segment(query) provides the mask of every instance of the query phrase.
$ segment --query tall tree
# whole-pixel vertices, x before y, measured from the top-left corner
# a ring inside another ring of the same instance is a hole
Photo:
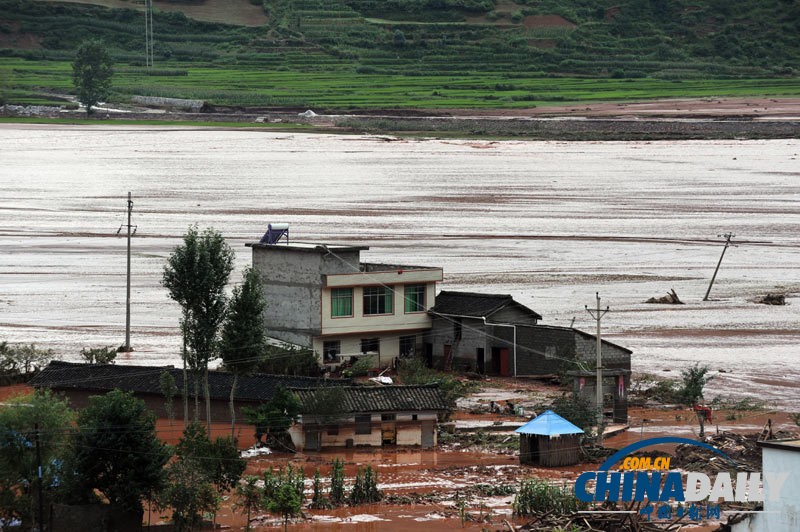
[[[206,421],[210,432],[211,417],[208,378],[208,363],[217,357],[219,346],[219,331],[225,315],[227,299],[224,290],[233,269],[234,253],[220,233],[209,228],[198,234],[197,227],[190,227],[181,246],[176,247],[165,266],[162,284],[170,291],[170,297],[180,304],[183,310],[182,329],[184,336],[184,362],[192,371],[196,385],[199,375],[203,374],[206,405]]]
[[[0,410],[0,529],[17,519],[23,523],[23,529],[28,529],[34,518],[33,509],[38,506],[37,480],[42,482],[42,491],[45,498],[50,495],[56,483],[56,479],[63,476],[59,466],[65,453],[65,447],[74,417],[66,402],[60,400],[47,391],[38,391],[34,394],[8,399]],[[38,436],[42,468],[39,478],[36,457],[36,440]],[[38,435],[35,429],[38,425]]]
[[[72,64],[73,74],[73,82],[78,94],[78,100],[86,106],[87,115],[92,113],[92,107],[102,100],[106,99],[110,92],[113,73],[113,65],[105,44],[97,40],[87,40],[80,45],[77,51],[75,59]]]
[[[102,396],[90,396],[88,405],[78,416],[78,428],[74,441],[74,467],[86,484],[102,493],[112,505],[135,511],[142,511],[142,501],[151,493],[159,490],[163,483],[163,468],[171,456],[170,448],[156,436],[156,419],[154,414],[147,409],[144,402],[125,392],[114,390]]]
[[[249,374],[257,367],[263,355],[266,343],[263,318],[266,305],[263,293],[263,285],[260,274],[253,268],[249,268],[245,271],[242,286],[234,288],[221,336],[220,354],[227,370],[234,374],[230,396],[231,438],[234,438],[235,424],[235,415],[234,400],[239,375]]]

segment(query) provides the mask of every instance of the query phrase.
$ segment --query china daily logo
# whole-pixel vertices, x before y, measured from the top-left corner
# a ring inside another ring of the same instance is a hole
[[[730,462],[734,467],[738,467],[732,459],[714,447],[705,443],[678,437],[662,437],[646,439],[625,447],[608,458],[596,471],[585,472],[576,479],[574,493],[583,502],[625,501],[640,501],[654,504],[674,502],[681,503],[691,503],[694,511],[694,503],[708,499],[708,503],[727,502],[743,502],[764,501],[766,496],[771,500],[779,499],[781,490],[788,477],[788,472],[773,473],[768,471],[764,476],[759,472],[739,472],[733,478],[729,472],[721,472],[712,477],[700,472],[669,471],[671,457],[631,457],[626,455],[646,447],[667,443],[679,443],[702,447],[711,450]],[[719,506],[706,508],[707,519],[713,511],[719,518]],[[610,471],[620,461],[620,471]],[[657,516],[662,517],[660,508]],[[678,510],[683,511],[683,505]]]

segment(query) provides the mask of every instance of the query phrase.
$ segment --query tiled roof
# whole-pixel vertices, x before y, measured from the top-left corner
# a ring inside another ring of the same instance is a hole
[[[57,361],[53,361],[28,383],[32,386],[59,389],[77,389],[102,392],[117,389],[139,393],[162,394],[159,379],[162,372],[169,371],[175,380],[179,393],[183,386],[182,369],[167,367],[112,365],[94,365]],[[290,388],[307,388],[323,382],[327,385],[344,385],[351,384],[351,380],[341,379],[321,379],[305,377],[257,374],[248,376],[240,376],[237,383],[236,400],[261,401],[269,400],[279,386]],[[229,399],[233,377],[231,373],[219,371],[209,371],[209,394],[212,399]],[[190,373],[188,380],[190,392],[194,390],[193,379]]]
[[[407,411],[442,411],[448,409],[438,385],[419,385],[417,386],[349,386],[344,388],[345,395],[344,412],[384,412]],[[295,391],[304,404],[313,399],[314,389],[296,389]]]
[[[534,315],[538,319],[542,319],[539,314],[513,300],[512,296],[507,294],[492,294],[450,291],[442,291],[436,296],[435,305],[428,311],[431,313],[451,316],[488,317],[495,312],[510,304],[518,305],[524,311]]]

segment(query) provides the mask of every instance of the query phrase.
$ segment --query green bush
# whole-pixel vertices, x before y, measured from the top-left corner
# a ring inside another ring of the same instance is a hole
[[[519,489],[512,505],[514,515],[520,516],[534,515],[541,512],[546,512],[561,515],[572,514],[588,506],[579,500],[571,489],[566,486],[553,486],[545,480],[534,477],[527,480],[521,480]]]

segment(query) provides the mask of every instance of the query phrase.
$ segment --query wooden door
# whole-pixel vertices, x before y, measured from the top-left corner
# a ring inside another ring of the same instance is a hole
[[[391,422],[384,422],[381,427],[382,433],[382,445],[396,445],[397,438],[396,427],[395,423]]]
[[[452,345],[444,345],[444,356],[443,369],[448,372],[452,367]]]
[[[420,426],[421,426],[421,443],[422,447],[434,447],[434,438],[435,424],[431,421],[423,421]]]
[[[500,374],[503,376],[510,376],[509,351],[507,348],[502,348],[498,351],[500,351]]]

